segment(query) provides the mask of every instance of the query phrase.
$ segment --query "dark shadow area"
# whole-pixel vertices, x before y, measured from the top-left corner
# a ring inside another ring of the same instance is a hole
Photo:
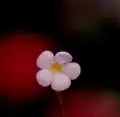
[[[119,92],[120,90],[119,67],[119,49],[120,45],[119,41],[120,35],[120,29],[118,28],[119,24],[113,19],[107,19],[101,20],[101,22],[97,29],[93,31],[79,32],[76,31],[71,34],[69,34],[63,33],[62,29],[60,29],[59,15],[57,13],[57,9],[60,6],[56,7],[56,2],[52,0],[43,0],[38,4],[32,5],[31,7],[28,3],[28,5],[20,8],[20,9],[16,6],[17,7],[12,10],[8,8],[7,9],[9,10],[2,12],[4,11],[0,11],[1,15],[0,26],[0,32],[1,36],[5,35],[9,33],[17,31],[22,30],[32,33],[32,32],[39,33],[45,35],[46,35],[52,39],[50,40],[56,42],[56,44],[58,48],[58,50],[65,50],[69,52],[74,56],[74,60],[81,64],[82,72],[81,77],[74,81],[71,88],[74,89],[84,88],[85,89],[109,89],[114,90]],[[15,107],[12,108],[7,99],[3,98],[5,97],[0,97],[0,117],[8,117],[6,116],[15,117],[24,117],[22,116],[29,117],[42,117],[44,113],[44,110],[50,101],[50,99],[49,95],[41,98],[37,100],[34,100],[30,102],[26,102],[26,104],[13,108]],[[0,43],[2,43],[3,39],[1,37]],[[49,97],[49,99],[45,98],[45,97]]]

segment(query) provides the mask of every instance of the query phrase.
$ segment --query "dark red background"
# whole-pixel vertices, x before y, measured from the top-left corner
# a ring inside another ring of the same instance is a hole
[[[25,33],[18,32],[20,33],[13,33],[0,37],[4,40],[0,42],[0,55],[1,53],[0,62],[0,84],[1,82],[0,89],[0,93],[3,100],[6,100],[2,103],[2,107],[3,109],[3,105],[6,112],[10,112],[13,117],[13,115],[17,116],[19,115],[21,116],[25,114],[26,114],[26,116],[30,115],[39,116],[43,114],[43,116],[50,117],[54,117],[61,116],[61,109],[59,103],[56,98],[54,93],[48,88],[44,88],[40,86],[37,84],[35,76],[38,69],[36,66],[36,59],[39,54],[44,50],[48,49],[49,50],[56,51],[57,47],[55,43],[51,42],[50,39],[44,36],[38,34],[32,33]],[[63,95],[63,100],[64,104],[65,112],[69,117],[80,117],[78,116],[87,117],[117,117],[119,114],[119,99],[115,92],[113,91],[96,90],[90,89],[85,90],[84,88],[82,89],[72,89],[70,88],[67,92],[63,92],[62,97]]]
[[[42,51],[47,50],[45,49],[51,50],[55,47],[54,46],[50,41],[45,39],[46,38],[38,34],[34,34],[26,33],[28,34],[16,33],[18,34],[14,33],[13,34],[9,34],[3,37],[5,41],[1,43],[0,48],[0,55],[1,53],[0,62],[0,66],[1,64],[0,71],[0,80],[1,84],[0,86],[0,90],[6,98],[10,99],[14,101],[16,100],[19,101],[28,99],[36,98],[38,95],[43,94],[46,89],[39,86],[38,85],[36,81],[36,73],[38,70],[37,66],[36,65],[36,60]]]
[[[30,1],[25,4],[26,1],[17,3],[11,1],[0,5],[4,7],[0,11],[0,80],[0,117],[9,117],[7,116],[16,117],[21,117],[25,116],[28,117],[32,116],[35,117],[50,116],[52,117],[61,116],[60,112],[59,104],[56,99],[55,94],[50,88],[43,88],[38,85],[35,78],[36,73],[38,69],[36,66],[36,59],[39,54],[45,49],[49,49],[54,51],[63,50],[70,52],[73,56],[74,60],[80,64],[82,68],[82,73],[80,77],[76,80],[72,82],[71,88],[62,94],[65,108],[67,115],[71,117],[120,117],[120,104],[119,93],[120,89],[119,70],[119,40],[120,36],[119,21],[119,16],[116,14],[106,14],[106,8],[111,11],[111,10],[107,8],[108,3],[102,7],[104,2],[95,0],[83,2],[81,0],[79,4],[76,2],[74,5],[74,0],[72,4],[64,0],[60,1],[48,0],[40,0],[39,3],[32,1],[30,5]],[[75,21],[79,22],[75,22],[81,25],[74,26]],[[84,26],[89,27],[88,30],[84,30]]]

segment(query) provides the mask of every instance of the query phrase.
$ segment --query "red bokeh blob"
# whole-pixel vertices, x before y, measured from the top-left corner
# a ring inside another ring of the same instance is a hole
[[[118,117],[120,116],[119,109],[120,104],[119,106],[120,101],[115,93],[111,93],[104,91],[97,91],[99,90],[94,91],[76,90],[71,90],[67,93],[62,93],[62,99],[63,101],[62,106],[61,106],[59,101],[58,102],[56,97],[56,101],[52,101],[46,109],[45,113],[45,117]],[[61,107],[63,108],[63,112],[61,108]]]
[[[36,60],[40,53],[44,50],[53,50],[54,46],[48,39],[38,34],[22,33],[13,33],[15,34],[10,34],[3,37],[2,36],[2,41],[0,41],[0,84],[1,82],[0,89],[0,94],[10,100],[15,101],[21,101],[33,99],[38,97],[36,96],[43,94],[47,89],[48,88],[43,88],[38,85],[36,81],[36,73],[38,70],[37,66],[36,65]]]

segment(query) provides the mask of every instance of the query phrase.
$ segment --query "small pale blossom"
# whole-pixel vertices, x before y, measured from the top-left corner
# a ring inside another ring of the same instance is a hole
[[[46,87],[50,85],[51,85],[51,88],[56,91],[61,91],[65,90],[69,88],[71,84],[71,80],[75,80],[79,76],[81,72],[81,68],[79,64],[74,62],[72,62],[73,57],[67,52],[59,52],[54,56],[52,52],[48,51],[45,51],[41,53],[37,60],[37,65],[40,69],[41,68],[36,75],[36,77],[38,84],[44,87]]]

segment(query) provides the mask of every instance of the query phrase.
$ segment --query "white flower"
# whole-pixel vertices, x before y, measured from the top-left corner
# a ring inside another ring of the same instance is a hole
[[[77,63],[71,62],[73,58],[69,53],[65,52],[59,52],[54,56],[52,52],[48,51],[45,51],[41,53],[37,60],[37,66],[42,69],[36,74],[37,83],[38,82],[41,86],[46,87],[50,85],[51,85],[51,88],[56,91],[62,91],[70,87],[71,83],[71,80],[75,80],[80,74],[81,72],[81,68],[79,64]]]

